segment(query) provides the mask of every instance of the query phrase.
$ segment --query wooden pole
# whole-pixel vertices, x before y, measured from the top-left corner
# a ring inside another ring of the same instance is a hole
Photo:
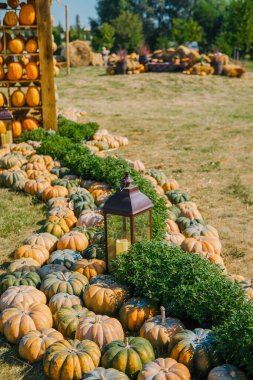
[[[50,0],[35,0],[36,8],[36,12],[38,27],[38,39],[40,55],[40,62],[41,84],[42,97],[43,119],[43,124],[45,129],[57,130],[57,119],[56,100],[55,93],[54,70],[53,57],[52,34],[52,27],[50,7]]]
[[[69,11],[68,2],[67,2],[65,7],[66,23],[66,48],[67,66],[67,75],[70,75],[70,49],[69,32]]]

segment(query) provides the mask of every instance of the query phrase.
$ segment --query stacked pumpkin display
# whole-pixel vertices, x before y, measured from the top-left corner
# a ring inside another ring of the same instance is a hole
[[[8,6],[12,9],[5,12],[2,30],[3,35],[0,41],[0,85],[9,89],[0,93],[0,106],[7,106],[13,111],[14,117],[14,121],[12,127],[14,138],[20,137],[23,129],[25,131],[38,128],[39,124],[41,104],[41,97],[39,80],[40,76],[39,60],[38,43],[36,21],[36,15],[34,2],[29,0],[26,4],[17,0],[8,0]],[[26,36],[30,27],[29,37]],[[36,113],[36,118],[30,116]]]
[[[143,298],[134,297],[126,286],[117,282],[111,275],[106,274],[106,265],[104,259],[103,217],[100,208],[112,190],[107,184],[81,179],[71,174],[68,168],[63,167],[49,156],[37,155],[35,149],[38,143],[5,145],[0,151],[0,186],[36,196],[44,201],[48,209],[46,219],[40,230],[32,235],[16,250],[13,262],[9,265],[7,273],[0,279],[0,331],[10,343],[18,344],[20,357],[31,363],[43,360],[44,373],[52,380],[104,379],[135,379],[139,380],[170,379],[186,380],[197,377],[212,380],[220,378],[232,379],[234,375],[247,380],[247,376],[235,367],[222,363],[222,359],[217,355],[212,330],[197,328],[192,331],[188,330],[180,320],[166,316],[166,309]],[[177,182],[156,171],[150,171],[146,176],[160,192],[166,192],[168,207],[167,235],[166,239],[170,244],[174,243],[174,234],[180,235],[184,241],[201,237],[194,245],[185,243],[184,247],[189,251],[204,254],[204,249],[215,251],[206,253],[219,256],[220,252],[216,230],[204,224],[198,210],[191,205],[187,194],[179,191]],[[214,240],[201,240],[211,236]]]
[[[121,147],[127,146],[129,142],[127,138],[125,137],[120,136],[111,134],[105,129],[101,129],[93,136],[93,140],[85,142],[85,145],[94,152],[104,151],[106,150],[113,149],[117,149]]]

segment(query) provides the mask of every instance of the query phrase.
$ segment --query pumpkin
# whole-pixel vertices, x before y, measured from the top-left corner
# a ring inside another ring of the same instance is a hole
[[[15,138],[19,138],[21,136],[22,132],[22,125],[20,121],[15,120],[13,121],[12,122],[12,129],[13,137]]]
[[[39,245],[45,247],[51,254],[56,248],[58,239],[53,235],[48,233],[37,233],[39,234],[34,234],[29,238],[25,241],[25,244],[34,245]]]
[[[87,315],[87,316],[81,319],[76,331],[76,338],[80,340],[87,339],[95,342],[101,350],[106,344],[113,342],[112,341],[124,339],[124,333],[122,327],[120,323],[117,319],[106,316],[99,315],[91,316]]]
[[[100,361],[101,353],[98,347],[94,342],[87,340],[82,341],[74,340],[63,340],[53,344],[47,348],[44,358],[43,365],[46,376],[55,380],[81,380],[83,375],[88,372],[93,370],[98,367]]]
[[[26,101],[28,105],[28,106],[32,107],[36,107],[40,105],[41,98],[40,97],[40,92],[38,88],[34,86],[29,86],[26,95]]]
[[[20,3],[20,1],[18,0],[7,0],[7,3],[10,8],[15,9],[18,7],[19,7]]]
[[[203,225],[205,224],[203,220],[201,219],[190,219],[186,217],[178,217],[176,220],[177,225],[178,225],[181,232],[184,232],[187,228],[192,227],[198,226],[199,224]]]
[[[36,53],[38,49],[38,42],[37,38],[33,37],[29,38],[26,42],[25,46],[25,50],[29,53]]]
[[[210,225],[206,224],[197,223],[197,224],[187,227],[183,232],[183,234],[187,237],[205,236],[210,237],[215,237],[219,238],[218,230]]]
[[[25,158],[22,154],[18,153],[10,153],[1,158],[0,156],[0,167],[4,168],[5,169],[9,169],[15,166],[19,166],[20,167],[27,162]]]
[[[166,194],[168,198],[172,203],[172,204],[176,204],[176,205],[183,202],[189,201],[190,199],[189,195],[187,193],[183,192],[180,190],[171,190],[167,192],[166,193]]]
[[[24,179],[20,179],[22,180],[18,180],[13,186],[12,189],[17,192],[23,192],[24,190],[24,186],[25,188],[26,180]]]
[[[0,134],[4,133],[5,134],[7,130],[6,125],[4,121],[0,120]]]
[[[55,264],[47,264],[37,270],[37,272],[42,280],[49,274],[51,274],[57,272],[62,272],[64,273],[68,271],[67,268],[61,265]]]
[[[212,368],[220,364],[220,359],[216,352],[216,349],[212,330],[197,328],[192,331],[188,330],[184,330],[180,332],[173,336],[169,345],[168,352],[170,357],[187,366],[193,376],[195,374],[201,377],[207,377],[207,375]]]
[[[64,339],[61,333],[52,328],[44,328],[39,331],[37,330],[32,330],[22,337],[19,343],[19,353],[20,357],[30,362],[31,363],[36,362],[42,360],[44,355],[47,348],[54,343]]]
[[[171,178],[167,178],[163,185],[162,185],[164,192],[167,192],[173,190],[177,190],[179,189],[179,185],[177,181],[175,179]]]
[[[66,308],[70,308],[76,305],[81,305],[82,307],[82,300],[78,297],[74,295],[71,295],[67,293],[60,293],[56,294],[51,298],[49,303],[49,307],[53,315],[58,311],[64,307]]]
[[[1,311],[7,308],[10,308],[15,306],[19,304],[24,305],[30,305],[36,302],[42,304],[46,304],[46,297],[43,292],[42,292],[31,286],[27,286],[23,285],[24,286],[14,286],[10,287],[4,292],[0,298],[0,309]]]
[[[76,271],[86,276],[89,281],[92,278],[105,273],[106,271],[106,264],[104,261],[95,259],[88,260],[86,259],[81,259],[78,261],[74,263],[72,270]]]
[[[49,252],[45,247],[38,245],[24,245],[22,246],[16,250],[14,257],[15,259],[26,258],[32,258],[37,261],[40,265],[42,265],[48,260],[49,256]]]
[[[45,175],[45,171],[41,171],[32,169],[31,170],[27,170],[26,172],[29,179],[38,180],[38,181],[41,180],[45,180],[44,175]]]
[[[98,227],[104,224],[104,216],[99,213],[100,212],[94,211],[83,211],[80,216],[77,222],[77,226],[85,226],[86,228],[91,227]]]
[[[22,79],[23,73],[23,68],[21,64],[22,63],[17,62],[13,62],[8,65],[8,67],[7,76],[8,80],[13,81],[17,81],[21,79]]]
[[[76,225],[77,219],[74,214],[70,209],[69,211],[61,213],[61,212],[57,215],[59,216],[52,215],[48,217],[49,222],[50,221],[54,221],[58,219],[57,218],[62,220],[66,223],[69,228],[70,229],[71,229]],[[67,230],[66,232],[68,232]]]
[[[30,161],[26,166],[26,171],[29,172],[27,171],[31,170],[46,171],[47,170],[45,165],[43,161],[43,163],[37,162],[30,163]]]
[[[65,167],[58,166],[58,167],[53,168],[51,171],[51,173],[57,175],[57,177],[62,178],[66,175],[70,173],[70,169]]]
[[[35,272],[21,271],[17,271],[10,274],[7,274],[2,277],[0,281],[0,294],[3,294],[9,287],[13,286],[17,286],[24,285],[36,287],[40,285],[41,281],[39,275]]]
[[[214,368],[210,371],[208,375],[207,380],[249,380],[246,374],[241,370],[235,366],[230,364],[224,364],[222,365]]]
[[[6,11],[3,22],[4,24],[9,26],[12,27],[16,26],[18,22],[18,17],[16,13],[17,12],[12,11],[8,11],[7,13]]]
[[[32,117],[27,117],[29,118],[25,118],[22,123],[22,127],[24,130],[25,131],[29,131],[34,130],[39,128],[39,124],[38,120]]]
[[[76,272],[64,272],[66,273],[59,272],[49,274],[45,276],[42,282],[41,290],[43,291],[49,300],[53,297],[52,296],[58,293],[63,293],[61,292],[67,293],[71,295],[75,295],[79,296],[82,295],[83,291],[88,283],[87,278],[81,274]]]
[[[138,331],[146,320],[152,317],[158,313],[157,307],[149,302],[143,298],[132,298],[122,305],[119,312],[119,318],[122,324],[125,329],[132,332],[134,331]]]
[[[5,71],[3,65],[4,64],[0,64],[0,80],[3,80],[5,77]]]
[[[54,314],[54,319],[57,330],[61,332],[64,336],[65,337],[70,338],[74,338],[76,333],[76,331],[80,321],[84,320],[88,317],[93,317],[94,313],[90,311],[86,308],[84,308],[79,304],[68,307],[63,307]],[[82,340],[84,340],[84,337],[81,339],[77,337],[77,339]]]
[[[30,62],[29,58],[28,58],[24,56],[22,56],[20,60],[20,62],[23,66],[24,67]]]
[[[146,321],[143,325],[140,330],[140,336],[146,339],[151,343],[153,348],[160,353],[167,352],[169,344],[173,336],[184,329],[184,325],[182,324],[180,320],[174,318],[166,317],[165,311],[164,307],[161,307],[161,315],[152,317]]]
[[[13,107],[22,107],[24,106],[26,102],[25,95],[22,90],[16,90],[12,93],[11,98],[11,103]]]
[[[58,185],[66,187],[69,191],[73,188],[77,186],[80,181],[76,180],[66,179],[58,179],[60,178],[57,179],[52,182],[52,185]]]
[[[173,220],[167,219],[166,222],[166,228],[168,233],[180,233],[180,231],[178,226]]]
[[[47,217],[54,216],[56,216],[60,218],[63,218],[67,216],[74,216],[74,212],[69,208],[66,205],[65,207],[51,208],[49,212],[47,213]]]
[[[52,198],[47,201],[47,207],[48,209],[57,208],[64,208],[68,207],[69,202],[67,198],[61,197],[55,197],[57,198]]]
[[[121,372],[112,368],[106,369],[102,367],[98,367],[93,371],[91,371],[87,373],[83,376],[83,380],[129,380],[128,376]]]
[[[56,216],[50,216],[42,228],[43,231],[47,233],[49,233],[57,237],[58,238],[60,238],[70,231],[70,230],[64,219],[59,218]]]
[[[2,107],[7,104],[7,100],[6,95],[2,92],[0,92],[0,107]],[[5,133],[6,131],[6,127],[3,121],[2,122],[0,126],[0,131],[1,133]]]
[[[47,201],[52,198],[63,197],[68,197],[68,191],[65,187],[61,186],[50,186],[50,187],[44,190],[42,194],[42,199],[43,201]]]
[[[179,208],[181,212],[181,216],[184,217],[188,218],[192,220],[197,219],[201,220],[203,219],[201,214],[198,210],[196,204],[193,202],[184,202],[177,204],[178,209]]]
[[[18,36],[9,41],[8,46],[9,49],[12,53],[17,54],[21,54],[24,49],[24,39]]]
[[[58,264],[65,267],[70,270],[76,262],[79,262],[77,261],[82,259],[82,258],[81,254],[77,251],[69,250],[65,250],[61,251],[59,250],[54,252],[53,252],[48,261],[49,264]],[[82,274],[86,275],[83,273],[82,273]]]
[[[27,177],[25,172],[21,170],[15,170],[13,171],[8,171],[4,172],[1,176],[1,185],[8,188],[12,187],[17,181],[22,180],[27,180]]]
[[[138,372],[142,369],[143,365],[155,360],[155,357],[153,349],[150,343],[146,339],[139,337],[129,337],[124,340],[120,340],[114,341],[106,345],[103,350],[102,356],[101,363],[104,368],[113,368],[125,373],[131,378],[136,376]]]
[[[25,304],[18,304],[2,311],[0,317],[0,328],[8,341],[12,343],[16,343],[26,334],[30,331],[35,330],[39,330],[45,328],[52,328],[53,322],[52,315],[50,309],[45,304],[34,303],[29,305]]]
[[[222,247],[220,241],[217,237],[195,236],[197,237],[191,238],[187,238],[183,241],[181,246],[183,250],[184,250],[191,253],[201,253],[205,254],[208,253],[220,255]]]
[[[39,77],[39,69],[37,63],[36,63],[32,61],[25,66],[25,69],[27,78],[34,81],[38,79]]]
[[[190,380],[191,378],[190,372],[186,366],[177,362],[176,360],[169,358],[160,358],[152,362],[148,363],[144,365],[143,369],[141,371],[138,375],[137,380],[155,380],[157,379],[162,380],[173,380],[171,379],[180,380]]]
[[[31,4],[26,4],[22,5],[19,16],[19,21],[21,25],[33,25],[36,17],[35,10],[34,6]]]
[[[83,257],[88,260],[95,259],[101,260],[105,260],[105,248],[103,245],[97,244],[91,244],[83,253]]]
[[[165,237],[165,241],[170,245],[175,245],[180,246],[183,242],[185,240],[185,236],[183,234],[179,233],[166,233]]]
[[[44,180],[27,180],[24,190],[27,194],[33,195],[37,195],[39,193],[43,192],[44,190],[45,189],[51,185],[46,181]]]
[[[113,277],[109,275],[100,275],[95,277],[90,280],[90,286],[86,287],[83,294],[83,298],[85,306],[90,310],[94,311],[97,314],[114,315],[119,309],[124,302],[129,298],[129,294],[128,289],[124,286],[115,281]]]
[[[11,262],[8,268],[8,273],[19,272],[24,272],[22,271],[29,272],[35,272],[40,267],[39,263],[35,260],[31,258],[20,258],[22,259],[18,259]]]
[[[62,236],[57,245],[58,250],[70,249],[82,252],[84,250],[88,247],[89,242],[87,238],[84,234],[81,233],[76,231],[71,231],[73,232],[68,233],[63,236]]]

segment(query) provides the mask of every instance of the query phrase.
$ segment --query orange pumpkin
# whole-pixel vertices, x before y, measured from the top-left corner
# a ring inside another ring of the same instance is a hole
[[[20,121],[14,120],[16,121],[12,121],[12,127],[13,137],[15,138],[19,138],[21,136],[22,132],[22,125]]]
[[[11,52],[15,54],[21,54],[24,49],[24,42],[23,38],[17,37],[9,41],[8,47]]]
[[[8,6],[13,9],[15,9],[20,5],[20,1],[18,0],[7,0]]]
[[[180,233],[180,231],[178,225],[173,221],[169,219],[167,220],[166,221],[166,228],[168,233],[178,233],[176,234]]]
[[[142,369],[138,375],[137,380],[148,380],[146,379],[153,380],[157,379],[166,380],[170,379],[185,380],[191,380],[191,375],[189,369],[183,364],[179,363],[175,360],[171,358],[157,358],[154,362],[150,362],[144,365]]]
[[[0,298],[0,309],[1,311],[19,304],[22,305],[27,304],[25,305],[30,305],[34,303],[46,304],[46,298],[45,294],[41,291],[32,286],[20,285],[22,286],[12,286],[10,287],[4,292]]]
[[[25,50],[29,53],[36,53],[38,49],[38,43],[37,39],[33,37],[33,38],[28,39],[25,45]]]
[[[96,277],[97,275],[104,274],[106,271],[106,264],[103,260],[93,259],[89,260],[85,259],[80,259],[82,260],[77,261],[71,269],[80,273],[86,276],[89,281],[92,277]]]
[[[22,78],[23,74],[23,68],[21,63],[17,62],[13,62],[8,65],[8,72],[7,74],[8,80],[13,81],[20,80]]]
[[[21,25],[33,25],[35,21],[36,17],[35,9],[33,5],[31,4],[26,4],[22,6],[19,16],[19,21]]]
[[[37,80],[39,76],[39,70],[38,65],[34,62],[29,62],[26,66],[25,68],[26,72],[27,78],[31,80]]]
[[[38,245],[23,245],[16,250],[14,258],[17,259],[24,257],[25,258],[29,257],[34,259],[35,260],[41,265],[45,264],[45,263],[49,258],[49,252],[45,247]]]
[[[42,195],[42,199],[43,201],[47,201],[52,198],[65,197],[67,198],[68,196],[68,191],[65,187],[61,186],[51,186],[49,187],[43,191]]]
[[[165,183],[164,183],[162,187],[163,187],[164,192],[170,191],[171,190],[175,190],[179,189],[179,185],[177,181],[176,180],[172,178],[168,178]]]
[[[22,125],[23,129],[26,131],[30,131],[36,129],[40,128],[39,127],[39,123],[37,119],[30,117],[25,119],[24,118]]]
[[[57,248],[58,250],[71,249],[76,250],[81,252],[85,250],[88,247],[89,243],[88,239],[87,239],[86,235],[76,231],[73,231],[62,236],[58,243]]]
[[[4,122],[5,121],[0,120],[0,133],[6,133],[6,129],[7,131],[6,126]]]
[[[40,102],[40,92],[37,87],[33,86],[32,86],[28,88],[26,96],[26,100],[27,104],[31,107],[34,107],[39,106]]]
[[[3,80],[5,76],[5,71],[3,66],[1,63],[0,68],[0,80]]]
[[[11,103],[13,107],[23,107],[25,105],[26,101],[25,95],[23,91],[21,90],[16,90],[12,93],[11,98]]]
[[[214,254],[220,255],[222,247],[219,239],[216,237],[197,236],[193,238],[186,238],[181,245],[182,249],[188,252],[193,253]]]
[[[4,24],[12,27],[17,25],[18,21],[18,17],[16,13],[14,11],[10,11],[5,13],[4,20],[3,19]]]
[[[7,99],[4,93],[2,92],[0,92],[0,107],[2,107],[7,104]]]

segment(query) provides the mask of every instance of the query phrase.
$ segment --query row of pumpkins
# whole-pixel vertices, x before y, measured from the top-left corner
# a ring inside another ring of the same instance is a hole
[[[11,130],[12,128],[12,133],[14,138],[19,138],[22,134],[23,132],[30,131],[36,129],[38,129],[40,127],[39,122],[36,118],[28,116],[29,117],[25,117],[22,121],[18,120],[16,120],[12,121]],[[7,130],[6,125],[4,121],[0,120],[0,136],[2,133],[6,133]]]
[[[28,80],[35,81],[39,79],[40,74],[39,65],[39,61],[29,60],[26,57],[25,59],[21,61],[11,62],[8,64],[6,71],[3,65],[4,64],[0,64],[0,81],[2,81],[6,79],[10,81]]]
[[[7,48],[11,53],[16,54],[21,54],[24,50],[28,53],[33,54],[37,53],[38,49],[38,41],[37,37],[30,37],[26,40],[23,35],[19,34],[13,38],[11,38],[10,34],[6,33],[5,34]],[[4,47],[3,37],[0,41],[0,52],[2,52]]]
[[[180,320],[168,317],[163,307],[153,304],[142,298],[132,297],[130,289],[114,280],[112,276],[107,274],[104,259],[103,217],[100,211],[101,206],[110,194],[110,189],[107,184],[82,180],[71,174],[68,168],[61,167],[59,162],[55,161],[49,156],[37,156],[35,150],[39,143],[34,142],[30,144],[24,143],[4,146],[0,151],[0,186],[36,195],[46,203],[48,210],[47,218],[39,231],[28,238],[23,245],[16,250],[13,262],[9,265],[7,274],[3,275],[0,281],[0,331],[9,342],[19,345],[19,356],[31,363],[42,360],[45,374],[49,379],[56,380],[100,379],[177,380],[186,380],[196,377],[208,378],[208,380],[225,379],[248,379],[240,369],[228,364],[222,364],[222,359],[216,353],[212,330],[197,328],[192,331],[186,329]],[[153,172],[151,178],[159,173]]]
[[[17,25],[30,26],[34,24],[36,20],[36,14],[35,10],[34,1],[32,0],[28,0],[26,4],[17,0],[8,0],[7,2],[10,7],[16,10],[12,11],[7,11],[5,14],[3,21],[4,25],[6,25],[10,27],[14,27]],[[21,8],[18,16],[16,9],[20,6]]]
[[[26,93],[21,89],[16,89],[11,95],[11,106],[14,107],[22,107],[26,105],[27,105],[31,107],[36,107],[40,105],[41,101],[40,89],[38,87],[34,86],[29,86],[26,91]],[[8,104],[8,102],[6,96],[3,92],[0,92],[0,107],[3,107]]]
[[[87,141],[86,140],[85,144],[89,149],[95,153],[101,151],[112,149],[118,149],[118,148],[127,146],[129,143],[128,139],[126,137],[120,136],[114,134],[110,134],[107,129],[102,129],[98,131],[97,131],[93,137],[93,140]]]

